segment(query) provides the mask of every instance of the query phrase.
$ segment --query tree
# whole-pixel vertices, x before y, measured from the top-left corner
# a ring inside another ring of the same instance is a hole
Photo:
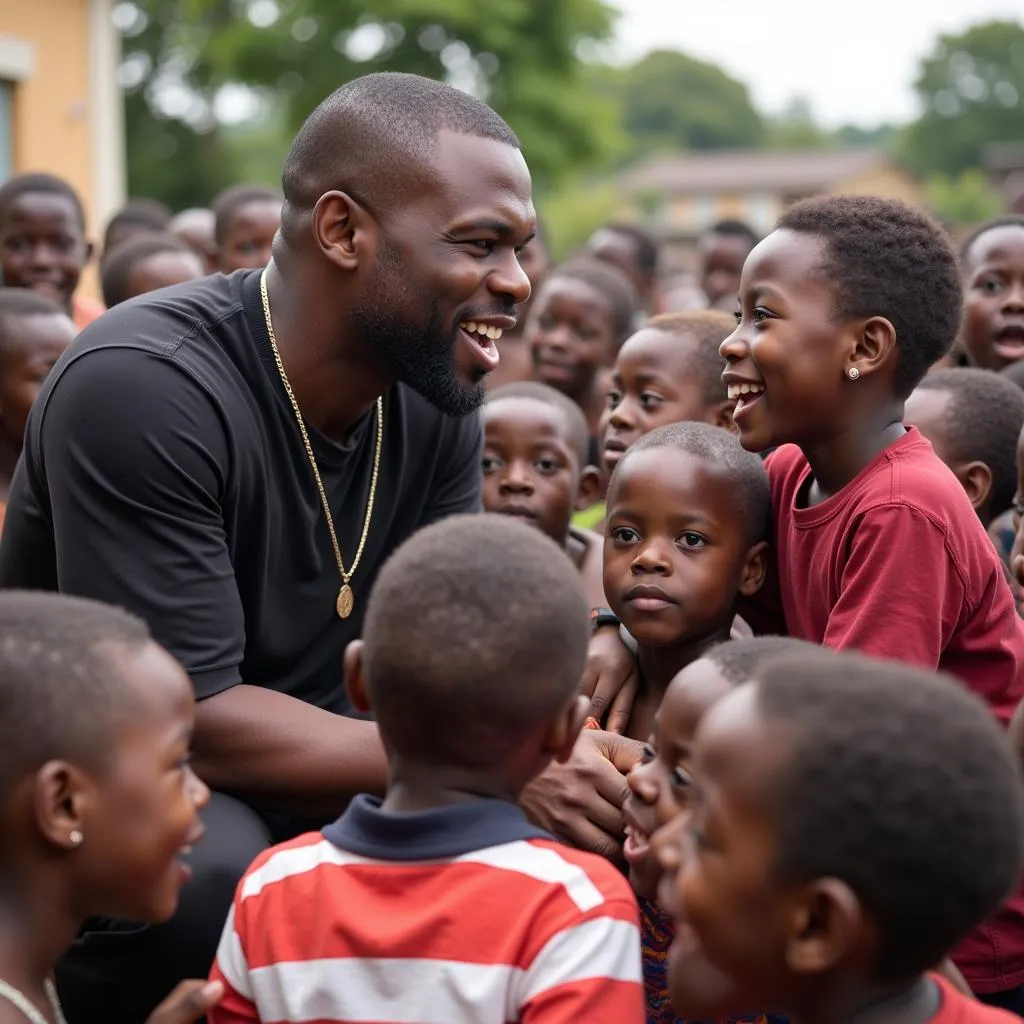
[[[1012,21],[992,21],[975,26],[958,35],[942,35],[932,53],[923,60],[915,87],[924,110],[920,118],[906,129],[902,145],[903,155],[909,166],[920,174],[937,172],[954,175],[981,163],[981,152],[986,143],[1017,140],[1024,136],[1024,24]]]
[[[610,37],[614,12],[605,0],[502,0],[502,4],[481,4],[476,0],[136,0],[118,5],[118,23],[126,39],[122,76],[128,89],[129,177],[132,189],[180,202],[206,200],[211,184],[238,175],[220,142],[219,125],[226,119],[241,119],[240,110],[262,117],[280,111],[283,136],[289,137],[319,101],[346,80],[374,70],[402,70],[445,79],[484,98],[503,114],[520,137],[534,176],[543,183],[600,157],[611,146],[617,128],[615,105],[581,86],[586,69],[577,52]],[[163,163],[137,148],[153,134],[165,138]],[[168,164],[171,137],[188,152],[189,162]]]
[[[798,149],[805,150],[825,148],[831,144],[833,140],[815,121],[810,100],[802,95],[793,98],[781,115],[770,120],[767,129],[767,141],[771,148],[780,149]]]
[[[929,204],[939,218],[952,228],[976,224],[994,217],[1003,209],[1000,196],[979,169],[969,169],[955,178],[941,175],[933,175],[926,180],[926,188]]]
[[[623,129],[632,138],[633,156],[662,150],[707,150],[755,146],[764,140],[764,124],[753,106],[746,86],[730,77],[719,67],[675,51],[653,51],[630,67],[608,74],[605,90],[620,95],[623,108]]]

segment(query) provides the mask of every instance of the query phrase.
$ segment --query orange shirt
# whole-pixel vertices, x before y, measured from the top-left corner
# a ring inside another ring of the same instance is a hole
[[[106,311],[105,306],[97,300],[84,297],[75,296],[72,300],[72,318],[76,327],[80,331],[90,324]]]

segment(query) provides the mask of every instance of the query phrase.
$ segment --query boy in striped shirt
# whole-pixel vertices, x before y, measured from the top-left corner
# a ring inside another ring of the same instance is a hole
[[[241,881],[224,932],[212,977],[225,983],[226,997],[209,1015],[210,1024],[253,1022],[390,1022],[394,1024],[571,1024],[640,1024],[644,1018],[637,908],[629,885],[611,864],[593,855],[571,850],[530,824],[516,805],[519,792],[554,759],[567,759],[589,708],[578,692],[588,641],[587,607],[578,574],[561,549],[539,531],[500,516],[455,517],[423,530],[400,548],[381,572],[369,601],[363,636],[346,651],[345,680],[356,706],[376,714],[389,762],[389,787],[384,802],[360,795],[332,826],[261,853]]]

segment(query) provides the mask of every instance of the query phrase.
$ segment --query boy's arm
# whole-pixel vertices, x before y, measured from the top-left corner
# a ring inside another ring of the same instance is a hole
[[[851,649],[883,659],[900,661],[934,671],[960,617],[965,597],[965,586],[948,550],[944,533],[927,515],[911,506],[892,504],[871,509],[861,517],[850,538],[848,556],[839,581],[839,595],[829,615],[822,646],[838,650]]]
[[[593,1024],[642,1024],[645,1017],[638,912],[633,896],[627,890],[621,897],[606,901],[596,910],[586,913],[548,940],[523,975],[518,1001],[521,1024],[578,1024],[581,1020]]]
[[[242,884],[240,883],[232,908],[227,919],[210,977],[210,982],[218,982],[223,985],[224,993],[218,1004],[207,1012],[207,1024],[258,1024],[260,1017],[252,996],[248,964],[244,949],[243,934],[245,917],[240,897]]]

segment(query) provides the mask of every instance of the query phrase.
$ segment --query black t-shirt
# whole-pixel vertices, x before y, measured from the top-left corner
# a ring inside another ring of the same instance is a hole
[[[147,621],[155,637],[184,664],[201,699],[243,682],[272,688],[338,713],[351,712],[343,685],[342,650],[360,634],[371,585],[387,556],[418,528],[454,513],[479,511],[481,498],[479,418],[447,418],[402,384],[384,395],[384,433],[376,498],[366,546],[352,583],[356,599],[353,616],[343,622],[334,609],[341,582],[316,486],[293,411],[273,360],[260,300],[258,271],[245,271],[180,286],[116,307],[83,332],[51,373],[30,416],[23,455],[12,482],[0,550],[0,587],[42,589],[92,597],[127,608]],[[350,568],[361,535],[373,462],[377,415],[371,409],[341,446],[308,428],[346,564]]]

